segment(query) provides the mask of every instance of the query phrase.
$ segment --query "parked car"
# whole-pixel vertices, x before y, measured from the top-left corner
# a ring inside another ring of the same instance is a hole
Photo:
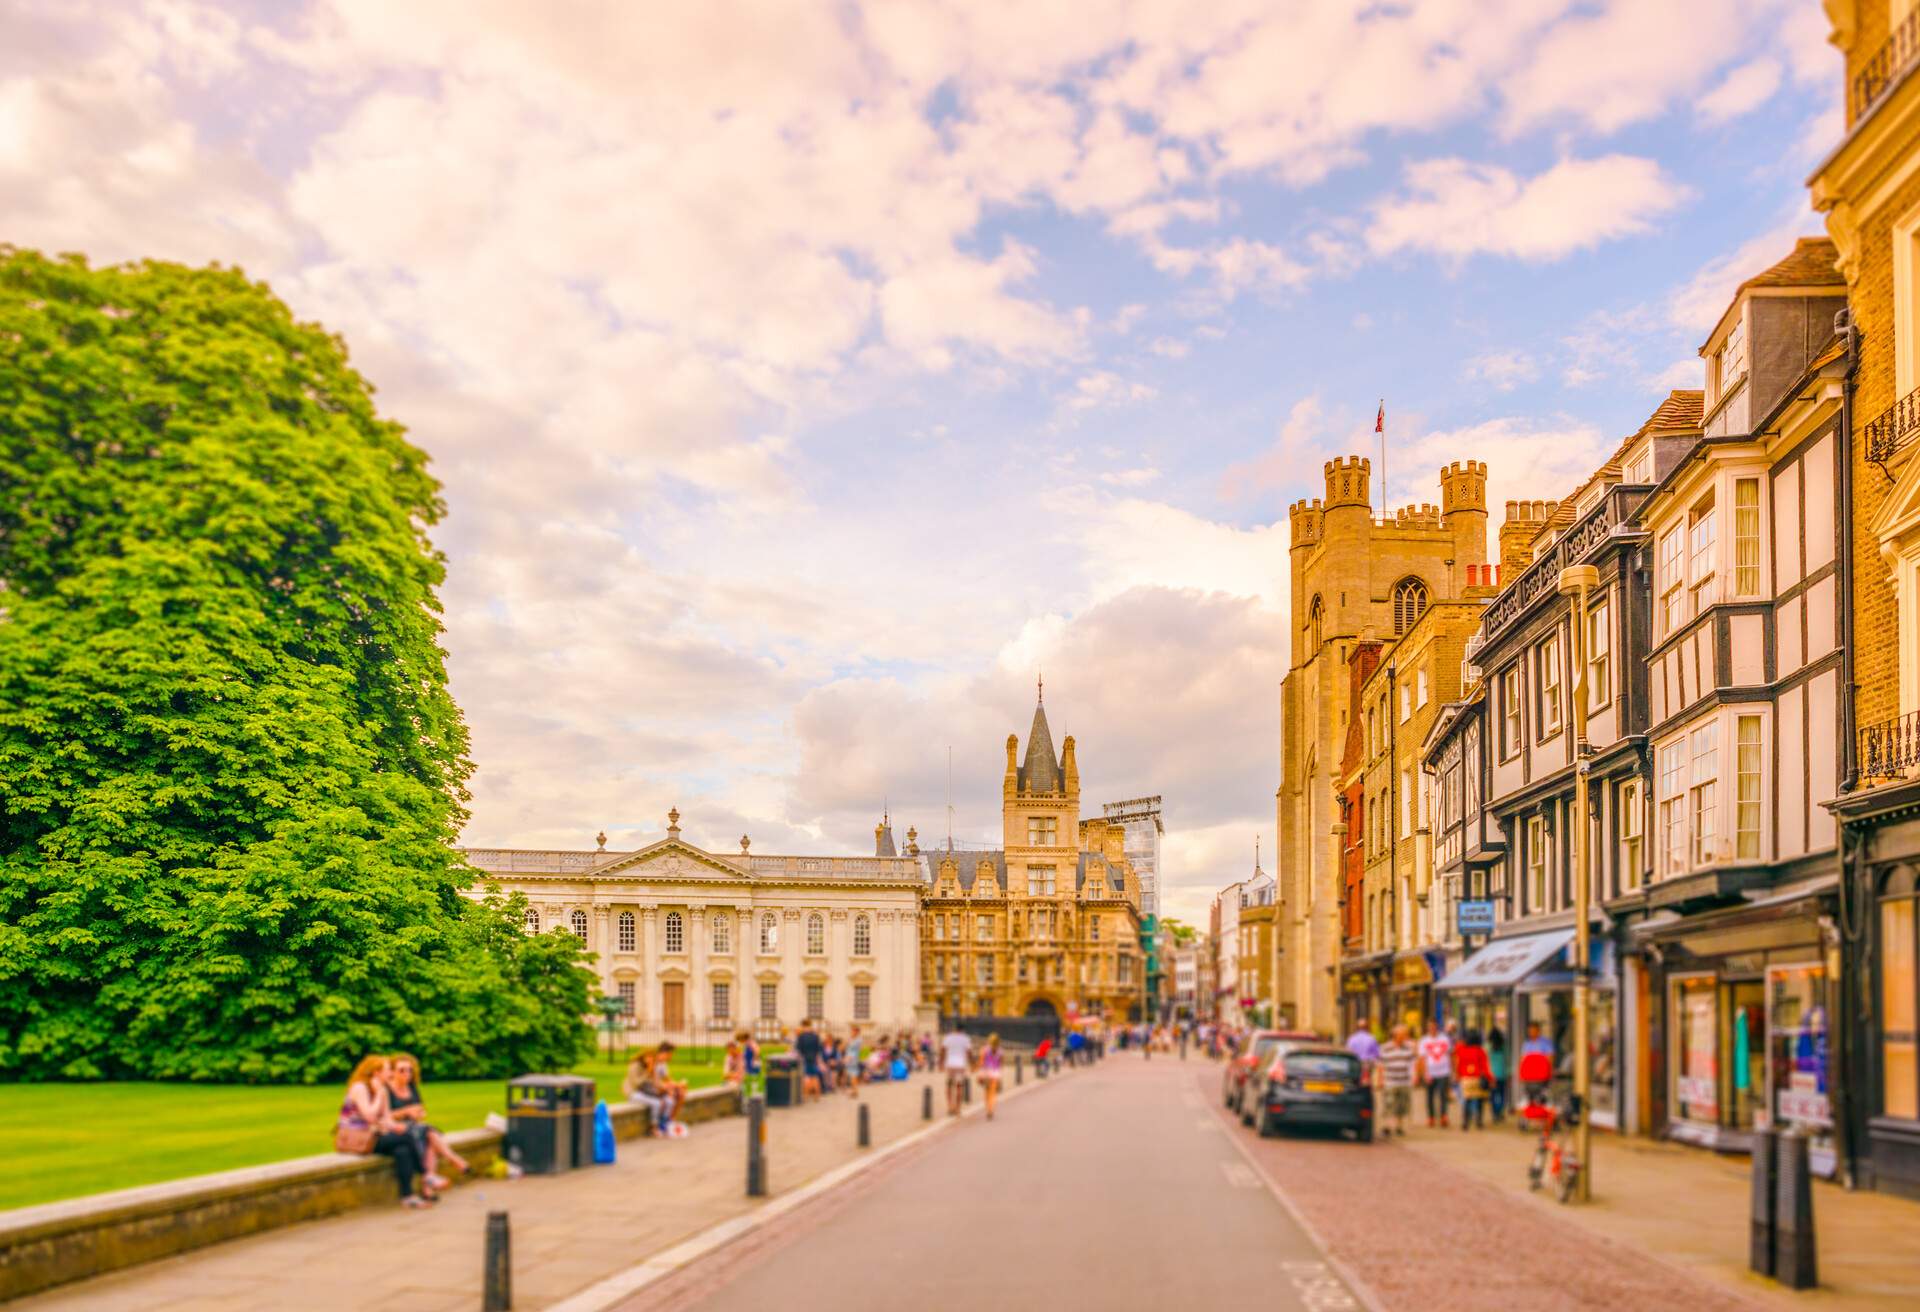
[[[1361,1060],[1343,1048],[1322,1042],[1280,1045],[1269,1063],[1249,1080],[1246,1101],[1254,1108],[1260,1135],[1269,1136],[1288,1126],[1352,1130],[1361,1143],[1373,1141],[1373,1097]]]
[[[1253,1119],[1244,1096],[1250,1076],[1270,1063],[1281,1044],[1318,1041],[1320,1037],[1310,1032],[1267,1029],[1251,1031],[1227,1063],[1223,1078],[1223,1104],[1238,1113],[1244,1123],[1251,1124]]]

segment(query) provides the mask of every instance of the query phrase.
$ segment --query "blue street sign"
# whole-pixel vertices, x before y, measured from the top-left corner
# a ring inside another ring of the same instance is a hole
[[[1491,934],[1495,926],[1494,905],[1492,899],[1461,900],[1457,905],[1456,922],[1457,932],[1462,935],[1481,934]]]

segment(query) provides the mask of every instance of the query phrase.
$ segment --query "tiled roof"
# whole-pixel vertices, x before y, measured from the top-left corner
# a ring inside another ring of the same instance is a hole
[[[1770,268],[1742,283],[1736,294],[1757,287],[1802,287],[1843,286],[1846,280],[1837,268],[1838,254],[1834,241],[1823,237],[1802,237],[1796,241],[1793,252]]]
[[[1697,428],[1702,421],[1704,413],[1704,392],[1697,389],[1674,389],[1628,442],[1654,428]]]

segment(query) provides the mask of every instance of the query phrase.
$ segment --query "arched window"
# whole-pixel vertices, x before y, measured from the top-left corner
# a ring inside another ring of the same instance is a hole
[[[778,922],[774,913],[767,913],[761,917],[759,933],[759,948],[762,953],[772,953],[778,951]]]
[[[716,912],[712,921],[712,952],[718,955],[730,953],[731,927],[730,916],[724,912]]]
[[[575,909],[570,916],[570,926],[573,934],[583,945],[587,942],[588,919],[586,914],[583,910]]]
[[[1310,601],[1308,610],[1306,640],[1308,654],[1316,654],[1324,642],[1324,607],[1320,596],[1316,595]]]
[[[806,950],[809,955],[822,955],[825,951],[825,929],[824,918],[818,913],[809,914],[806,926]]]
[[[1408,577],[1395,585],[1392,596],[1394,632],[1397,636],[1409,630],[1428,606],[1429,594],[1426,585],[1417,578]]]
[[[539,911],[535,908],[529,906],[524,913],[524,926],[527,933],[538,934],[541,930],[541,919]]]
[[[666,914],[664,925],[664,951],[668,953],[680,953],[684,951],[684,922],[681,913],[677,911],[671,911]]]
[[[854,955],[862,956],[871,955],[871,930],[869,917],[863,914],[856,917],[853,928],[852,949]]]
[[[617,950],[623,952],[632,952],[636,950],[635,915],[629,911],[622,911],[617,918]]]

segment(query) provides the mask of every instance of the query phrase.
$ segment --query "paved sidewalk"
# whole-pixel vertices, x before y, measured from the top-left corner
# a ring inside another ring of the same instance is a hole
[[[1408,1148],[1482,1181],[1524,1206],[1534,1207],[1611,1240],[1637,1248],[1764,1306],[1807,1308],[1914,1309],[1920,1299],[1920,1204],[1879,1193],[1849,1191],[1821,1181],[1815,1185],[1814,1205],[1821,1287],[1798,1294],[1747,1272],[1750,1181],[1748,1158],[1594,1131],[1594,1199],[1590,1204],[1565,1206],[1525,1187],[1525,1170],[1534,1139],[1509,1124],[1486,1132],[1417,1127],[1403,1141]]]
[[[762,1205],[745,1197],[745,1120],[735,1117],[696,1125],[687,1139],[623,1141],[616,1165],[510,1182],[483,1181],[458,1188],[429,1213],[377,1207],[223,1244],[47,1292],[13,1305],[25,1312],[79,1309],[137,1312],[378,1307],[383,1312],[469,1312],[481,1302],[485,1216],[494,1209],[511,1212],[515,1309],[540,1309],[722,1221]],[[876,1148],[922,1128],[922,1090],[933,1078],[917,1074],[911,1081],[867,1087],[857,1102],[843,1094],[793,1110],[772,1110],[768,1122],[769,1187],[776,1196],[863,1154],[856,1144],[856,1105],[868,1103]],[[942,1087],[935,1085],[936,1116],[944,1115]]]

